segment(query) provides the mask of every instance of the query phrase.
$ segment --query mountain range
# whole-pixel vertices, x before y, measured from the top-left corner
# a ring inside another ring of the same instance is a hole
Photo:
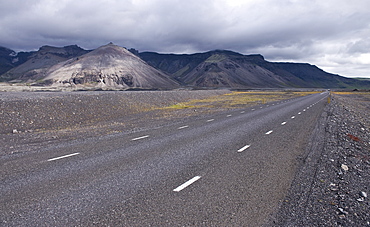
[[[132,88],[155,89],[171,89],[181,87],[204,88],[232,88],[236,89],[263,88],[370,88],[370,82],[352,79],[325,72],[316,66],[305,63],[286,63],[266,61],[263,56],[258,54],[246,55],[226,50],[216,50],[203,53],[187,54],[161,54],[153,52],[139,52],[133,48],[129,50],[110,43],[93,50],[85,50],[75,45],[62,47],[43,46],[38,51],[17,53],[7,48],[0,47],[0,81],[15,83],[26,83],[34,85],[53,86],[68,86],[110,89],[128,89]]]

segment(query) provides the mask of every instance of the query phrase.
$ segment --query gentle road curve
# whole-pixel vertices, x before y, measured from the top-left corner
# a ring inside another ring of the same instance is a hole
[[[124,133],[50,146],[41,150],[19,156],[5,156],[0,158],[0,226],[258,226],[263,225],[284,197],[294,176],[298,158],[304,155],[308,140],[327,102],[328,92],[238,110],[235,110],[202,117],[190,122],[175,122],[169,125],[133,133]]]

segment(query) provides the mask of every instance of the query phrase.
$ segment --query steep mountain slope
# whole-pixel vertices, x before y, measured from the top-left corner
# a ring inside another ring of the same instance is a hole
[[[5,80],[16,80],[22,82],[33,81],[38,80],[44,78],[47,70],[52,66],[60,62],[64,61],[73,57],[79,56],[89,52],[75,45],[60,47],[44,46],[40,48],[37,52],[33,52],[24,63],[16,67],[11,69],[1,76]]]
[[[70,59],[53,66],[47,72],[44,80],[49,82],[56,86],[72,86],[76,85],[81,86],[121,88],[174,88],[179,85],[165,74],[150,66],[138,57],[126,49],[110,43],[82,56]]]
[[[3,72],[4,73],[14,67],[13,64],[13,58],[16,54],[14,51],[4,47],[0,47],[0,76]]]
[[[21,64],[22,64],[27,61],[28,57],[34,52],[21,52],[17,53],[14,51],[10,49],[4,47],[0,47],[0,75]],[[0,80],[1,82],[1,77]]]

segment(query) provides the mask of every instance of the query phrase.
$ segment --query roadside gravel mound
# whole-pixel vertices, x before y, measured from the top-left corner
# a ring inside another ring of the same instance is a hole
[[[370,190],[370,134],[368,113],[370,113],[370,101],[365,97],[353,95],[343,96],[335,95],[328,106],[316,128],[309,146],[308,153],[301,160],[301,167],[292,184],[289,194],[281,204],[281,208],[268,226],[370,226],[370,200],[369,196]]]

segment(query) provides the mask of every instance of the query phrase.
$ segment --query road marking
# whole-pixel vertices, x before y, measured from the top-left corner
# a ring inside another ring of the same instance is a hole
[[[228,115],[225,117],[231,117],[233,115]]]
[[[297,114],[300,115],[302,113],[300,112]]]
[[[240,112],[243,113],[245,113],[245,111]]]
[[[187,125],[183,126],[182,126],[177,129],[182,129],[190,127]]]
[[[274,131],[272,130],[269,131],[264,134],[268,135],[272,133]]]
[[[290,117],[293,119],[296,117],[294,116]]]
[[[238,150],[238,152],[241,152],[249,148],[251,145],[247,145],[243,147]]]
[[[303,109],[303,111],[306,111],[306,109]]]
[[[179,192],[185,188],[192,184],[201,178],[201,176],[197,176],[195,177],[194,177],[183,184],[174,189],[173,191],[178,192]]]
[[[282,122],[281,125],[284,125],[288,122]]]
[[[252,109],[253,112],[255,109]]]
[[[214,119],[211,119],[207,120],[207,122],[211,122],[215,120]]]
[[[142,139],[147,138],[150,136],[148,135],[144,136],[143,136],[131,139],[133,141],[134,141]]]
[[[66,155],[54,158],[49,159],[46,161],[52,161],[65,158],[77,155],[79,155],[79,153],[75,153],[67,155]]]

